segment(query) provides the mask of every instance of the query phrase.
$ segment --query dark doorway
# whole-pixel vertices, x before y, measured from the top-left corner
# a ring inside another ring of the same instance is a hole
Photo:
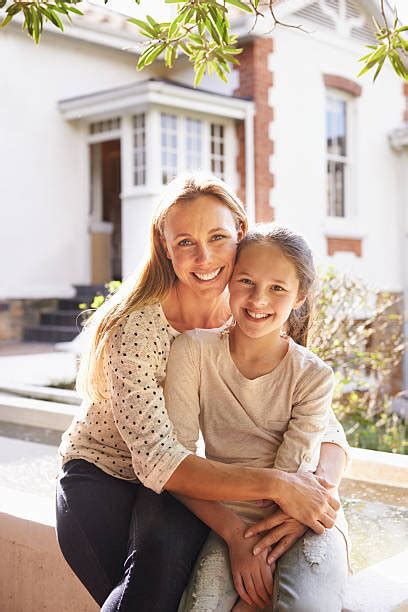
[[[121,194],[121,170],[120,139],[101,143],[102,181],[102,220],[112,224],[110,259],[110,265],[112,278],[116,280],[121,280],[122,276],[122,242],[121,237],[122,233],[121,228],[122,224],[121,205],[120,192]]]

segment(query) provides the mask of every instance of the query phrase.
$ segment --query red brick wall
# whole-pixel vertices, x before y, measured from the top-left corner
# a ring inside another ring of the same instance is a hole
[[[256,220],[266,222],[272,220],[274,216],[273,211],[269,203],[271,190],[274,184],[274,177],[269,168],[269,158],[273,151],[273,143],[269,137],[269,125],[273,119],[273,111],[268,102],[268,91],[273,83],[273,76],[268,67],[268,56],[273,50],[273,42],[271,38],[255,38],[245,45],[243,53],[239,57],[240,64],[238,68],[240,80],[239,86],[234,95],[251,98],[255,102],[254,140],[255,158],[254,162],[255,170],[255,198]],[[245,203],[245,139],[243,122],[238,122],[237,127],[237,134],[239,145],[237,160],[237,168],[240,178],[240,184],[239,195]]]
[[[362,89],[361,85],[354,81],[347,78],[332,74],[324,74],[323,77],[325,86],[329,88],[334,88],[345,92],[357,97],[362,95]]]
[[[362,243],[361,239],[331,237],[327,237],[327,252],[329,256],[333,256],[337,252],[351,252],[360,258],[362,255]]]

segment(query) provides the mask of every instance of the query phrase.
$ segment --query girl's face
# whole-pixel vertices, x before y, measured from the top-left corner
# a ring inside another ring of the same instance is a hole
[[[163,242],[168,258],[171,259],[174,270],[179,282],[190,289],[195,293],[207,297],[217,297],[223,292],[231,276],[235,259],[237,242],[242,239],[243,233],[241,229],[237,229],[235,219],[230,209],[215,197],[205,195],[188,202],[178,204],[169,211],[164,224],[163,237]]]
[[[235,320],[241,331],[250,338],[259,338],[274,332],[278,334],[285,324],[292,310],[300,306],[304,300],[299,294],[299,283],[294,266],[289,259],[284,256],[280,248],[273,244],[266,245],[250,244],[243,249],[235,266],[229,287],[230,291],[230,307]]]

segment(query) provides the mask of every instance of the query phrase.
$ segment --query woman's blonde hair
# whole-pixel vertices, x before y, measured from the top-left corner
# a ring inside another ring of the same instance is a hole
[[[152,219],[150,230],[150,251],[146,260],[139,269],[126,279],[115,294],[105,301],[92,316],[84,331],[86,336],[86,347],[82,355],[77,381],[77,388],[82,395],[92,400],[105,399],[107,396],[103,366],[103,355],[108,333],[130,313],[152,304],[159,303],[164,300],[176,281],[176,277],[171,261],[167,257],[163,244],[163,233],[166,216],[171,209],[178,204],[188,202],[202,196],[213,196],[230,209],[235,219],[237,228],[247,232],[247,219],[242,203],[233,191],[221,180],[213,175],[201,173],[193,173],[179,176],[166,186]]]
[[[297,308],[292,310],[285,326],[285,333],[297,343],[303,346],[307,346],[309,330],[313,321],[316,279],[316,270],[314,264],[312,252],[303,236],[286,227],[275,224],[258,224],[254,229],[247,233],[238,246],[236,261],[247,246],[251,244],[268,245],[273,244],[279,247],[285,257],[289,259],[294,266],[299,283],[298,295],[305,298],[303,303]]]

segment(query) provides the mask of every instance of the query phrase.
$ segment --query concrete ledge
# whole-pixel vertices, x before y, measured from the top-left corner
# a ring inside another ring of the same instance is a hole
[[[96,612],[99,608],[65,562],[57,543],[54,528],[49,525],[1,512],[0,517],[0,547],[1,551],[0,562],[0,607],[3,612]]]
[[[79,405],[81,404],[81,399],[76,391],[68,389],[62,389],[51,387],[34,385],[20,384],[7,384],[1,381],[0,386],[0,393],[4,393],[23,397],[56,402],[68,404]]]
[[[58,431],[65,431],[71,423],[73,417],[78,414],[79,406],[61,403],[21,397],[0,392],[0,421],[17,424],[54,429]]]
[[[379,484],[390,485],[408,488],[408,455],[404,455],[356,448],[352,448],[351,453],[352,461],[346,473],[347,478]]]

